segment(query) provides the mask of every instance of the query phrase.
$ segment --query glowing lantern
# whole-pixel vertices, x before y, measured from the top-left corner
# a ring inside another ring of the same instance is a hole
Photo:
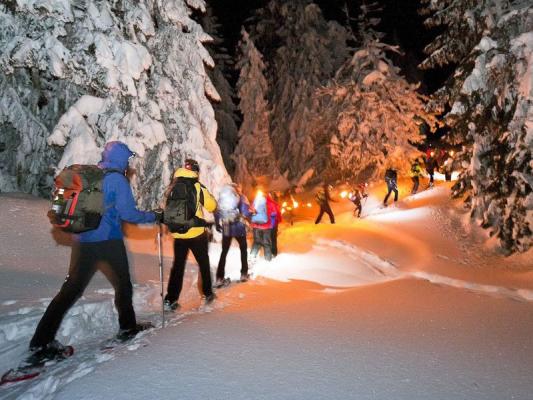
[[[342,197],[340,198],[345,198],[347,197],[347,193],[348,192],[344,191],[342,192],[341,192],[340,196]]]

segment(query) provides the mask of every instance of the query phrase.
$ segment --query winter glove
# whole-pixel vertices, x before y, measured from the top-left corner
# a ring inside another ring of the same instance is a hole
[[[162,223],[164,218],[164,213],[163,209],[159,208],[154,210],[153,211],[155,215],[155,219],[156,223]]]

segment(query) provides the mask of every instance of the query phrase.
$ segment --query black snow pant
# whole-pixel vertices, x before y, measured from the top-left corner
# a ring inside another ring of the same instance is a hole
[[[74,303],[80,298],[98,268],[105,275],[114,288],[115,292],[115,305],[118,312],[120,330],[127,330],[136,328],[136,320],[132,302],[133,291],[130,277],[128,259],[123,240],[108,240],[99,242],[85,243],[77,243],[72,250],[69,271],[59,292],[48,306],[38,325],[30,344],[30,348],[45,346],[53,341],[64,316]]]
[[[253,228],[253,242],[250,255],[252,257],[256,257],[258,253],[260,248],[263,247],[264,251],[264,256],[267,261],[270,261],[272,258],[272,234],[271,229],[263,229]]]
[[[227,254],[229,250],[231,242],[233,237],[229,236],[223,236],[222,241],[222,250],[216,274],[216,278],[222,280],[225,276],[225,267]],[[239,244],[241,259],[241,275],[248,275],[247,247],[246,236],[236,236],[235,238]]]
[[[417,193],[419,186],[419,178],[418,176],[414,176],[411,178],[413,182],[413,186],[412,189],[411,194],[413,194]]]
[[[390,195],[393,191],[395,193],[394,202],[398,201],[398,191],[397,187],[395,183],[391,183],[387,182],[388,193],[387,194],[384,199],[384,205],[387,205],[387,202]]]
[[[196,237],[188,239],[174,239],[174,259],[169,278],[167,292],[165,299],[172,303],[178,300],[182,289],[186,262],[189,250],[191,250],[199,266],[202,282],[202,291],[204,296],[208,297],[213,294],[210,266],[208,251],[208,237],[205,232]]]
[[[361,201],[355,201],[352,203],[356,206],[355,207],[353,215],[359,217],[361,216],[362,209],[362,205]]]
[[[320,211],[315,221],[315,225],[316,224],[320,223],[321,220],[325,212],[326,213],[327,213],[332,224],[335,224],[335,219],[329,203],[323,203],[321,204],[320,205]]]
[[[430,179],[429,182],[429,186],[432,187],[433,187],[434,183],[434,171],[432,170],[428,170],[430,171],[427,171],[429,175]]]
[[[272,254],[274,258],[275,257],[276,257],[278,253],[277,241],[278,231],[278,226],[279,225],[275,224],[271,231]]]

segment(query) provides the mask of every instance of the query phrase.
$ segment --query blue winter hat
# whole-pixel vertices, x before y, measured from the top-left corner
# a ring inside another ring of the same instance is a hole
[[[111,141],[106,144],[102,153],[102,159],[98,165],[102,168],[113,169],[118,169],[123,171],[127,170],[129,159],[136,156],[135,152],[131,151],[125,143],[118,141]]]

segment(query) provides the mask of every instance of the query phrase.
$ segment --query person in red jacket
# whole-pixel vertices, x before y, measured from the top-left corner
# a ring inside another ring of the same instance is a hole
[[[272,248],[272,257],[276,257],[278,253],[277,243],[278,229],[279,224],[282,222],[282,218],[281,209],[279,203],[275,201],[274,197],[272,191],[267,197],[267,209],[270,202],[271,209],[275,209],[275,214],[271,215],[271,221],[272,227],[271,231],[272,237],[271,236]]]

